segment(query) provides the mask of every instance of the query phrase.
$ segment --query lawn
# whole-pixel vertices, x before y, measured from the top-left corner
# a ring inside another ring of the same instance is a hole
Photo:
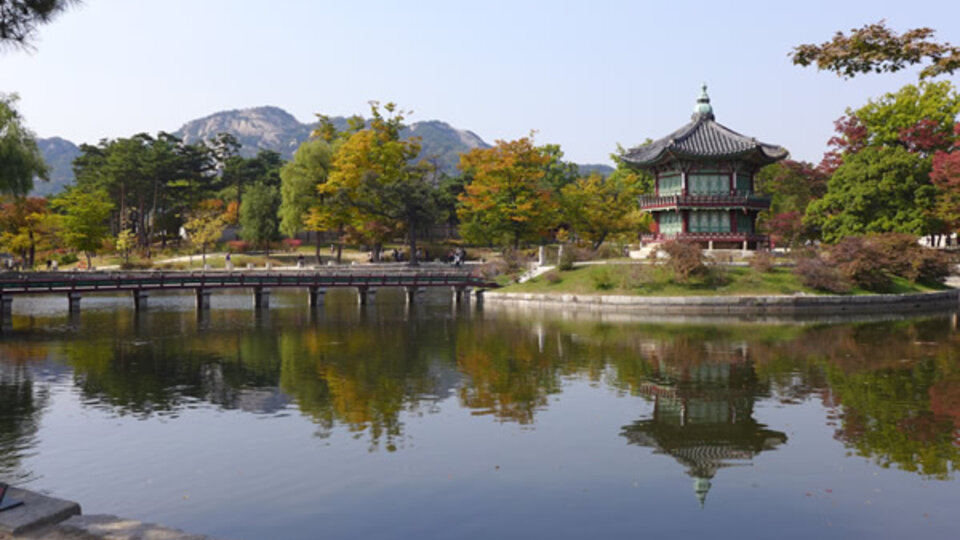
[[[639,263],[631,264],[580,266],[568,271],[554,271],[522,284],[513,284],[498,290],[498,292],[621,295],[660,296],[746,296],[812,294],[829,294],[802,285],[790,268],[775,267],[764,273],[749,267],[737,267],[717,266],[711,267],[709,275],[691,278],[688,283],[680,283],[675,280],[669,270],[663,267]],[[888,293],[906,293],[927,292],[946,289],[944,285],[932,286],[911,282],[899,277],[892,277],[893,283]],[[850,294],[874,294],[869,291],[856,289]]]

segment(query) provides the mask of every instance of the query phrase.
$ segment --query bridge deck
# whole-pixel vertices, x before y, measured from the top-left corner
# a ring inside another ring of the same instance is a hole
[[[496,283],[464,272],[450,271],[366,273],[362,272],[329,272],[305,271],[289,272],[209,271],[201,272],[98,273],[90,272],[57,272],[12,274],[0,275],[0,295],[85,292],[135,291],[237,288],[366,288],[389,287],[446,287],[484,289],[498,288]]]

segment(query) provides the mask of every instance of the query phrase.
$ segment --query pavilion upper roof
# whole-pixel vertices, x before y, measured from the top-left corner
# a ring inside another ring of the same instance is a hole
[[[787,157],[788,151],[780,146],[759,142],[754,138],[743,135],[717,123],[704,86],[690,122],[669,135],[654,142],[630,149],[622,158],[629,163],[642,167],[651,167],[663,164],[675,159],[712,160],[735,159],[753,162],[758,165],[765,165]]]

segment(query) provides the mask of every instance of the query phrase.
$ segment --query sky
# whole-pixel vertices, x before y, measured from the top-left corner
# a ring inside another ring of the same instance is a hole
[[[279,106],[306,123],[318,113],[334,115],[366,114],[369,100],[392,101],[413,112],[408,121],[441,119],[458,128],[471,130],[487,141],[516,139],[536,130],[536,142],[560,144],[568,160],[583,163],[608,163],[618,144],[628,147],[665,136],[688,121],[702,83],[706,83],[718,121],[735,131],[786,147],[795,159],[819,162],[837,119],[847,107],[857,107],[916,80],[916,70],[844,80],[832,74],[792,65],[787,55],[797,44],[826,42],[835,33],[884,19],[896,31],[923,26],[935,28],[937,40],[960,44],[960,4],[957,0],[752,2],[664,1],[437,1],[88,0],[41,28],[33,51],[0,50],[0,92],[20,94],[19,108],[28,126],[40,137],[60,136],[79,144],[143,132],[174,131],[187,121],[223,110],[269,105]]]

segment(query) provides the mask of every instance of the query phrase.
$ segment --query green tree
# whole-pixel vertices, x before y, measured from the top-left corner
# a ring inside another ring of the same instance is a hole
[[[260,183],[248,187],[244,202],[240,206],[240,231],[241,237],[262,248],[268,248],[270,242],[276,239],[278,235],[278,225],[277,216],[280,202],[276,187]]]
[[[281,202],[279,212],[281,232],[291,238],[298,232],[306,228],[319,231],[309,219],[311,208],[318,206],[321,202],[318,187],[326,182],[332,169],[335,146],[325,140],[317,138],[305,142],[297,150],[292,161],[285,164],[280,172],[281,182],[280,188]],[[317,234],[316,253],[318,263],[320,259],[320,235]]]
[[[44,180],[48,180],[48,169],[42,158],[34,136],[25,126],[16,108],[17,95],[0,95],[0,193],[19,195],[26,195],[33,187],[33,177],[39,177]],[[6,6],[0,3],[0,17],[2,17],[2,11]]]
[[[117,234],[115,242],[115,248],[122,256],[124,263],[128,263],[130,254],[136,245],[136,235],[131,229],[124,229]]]
[[[805,222],[821,231],[823,239],[828,242],[837,242],[845,236],[876,232],[899,232],[921,235],[929,233],[931,212],[935,201],[936,191],[929,180],[930,160],[901,147],[868,147],[848,157],[827,182],[827,191],[823,198],[812,202],[808,207]]]
[[[542,238],[550,228],[556,224],[557,204],[542,181],[555,158],[542,148],[535,147],[531,138],[522,138],[515,141],[497,141],[496,146],[486,149],[474,149],[461,156],[460,168],[473,179],[460,197],[458,216],[461,222],[461,233],[468,241],[480,243],[491,242],[506,244],[518,248],[520,243]]]
[[[23,48],[29,48],[36,34],[38,26],[49,22],[72,5],[79,3],[79,0],[2,0],[0,4],[0,46],[11,46]]]
[[[838,31],[832,40],[819,44],[806,44],[795,47],[791,56],[793,63],[804,67],[814,64],[821,70],[831,71],[844,78],[851,78],[859,74],[889,72],[897,72],[909,66],[930,62],[918,75],[922,79],[953,73],[960,68],[960,47],[955,47],[947,43],[939,43],[933,40],[934,30],[926,27],[909,30],[900,35],[887,27],[884,20],[866,25],[858,29],[851,29],[850,36]]]
[[[202,252],[202,264],[206,265],[206,252],[219,241],[227,224],[223,201],[213,199],[200,202],[188,215],[188,219],[184,225],[185,230],[191,243]]]
[[[563,220],[579,236],[590,243],[595,252],[609,236],[624,233],[636,233],[645,229],[649,223],[649,217],[639,209],[639,198],[642,188],[636,175],[603,178],[600,174],[594,173],[564,187],[561,192],[561,204]]]
[[[88,269],[92,264],[91,257],[103,246],[103,240],[107,238],[110,232],[108,221],[113,205],[104,191],[84,191],[76,186],[64,192],[52,201],[53,206],[61,215],[62,237],[66,245],[71,248],[84,253]]]

